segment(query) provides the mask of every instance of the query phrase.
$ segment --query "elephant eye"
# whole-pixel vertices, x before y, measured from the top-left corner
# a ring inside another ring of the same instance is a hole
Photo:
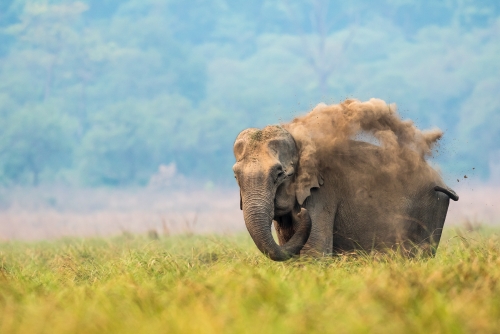
[[[277,183],[280,179],[281,178],[283,177],[285,173],[283,171],[279,171],[279,174],[278,172],[277,176],[275,180],[275,183]]]

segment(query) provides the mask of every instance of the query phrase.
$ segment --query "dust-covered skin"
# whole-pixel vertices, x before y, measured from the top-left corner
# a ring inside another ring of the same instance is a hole
[[[438,130],[423,132],[417,129],[411,121],[402,121],[397,114],[395,107],[377,99],[366,102],[348,100],[333,106],[319,105],[306,115],[281,126],[268,126],[263,129],[246,129],[239,134],[234,144],[235,164],[233,168],[241,193],[241,203],[247,229],[260,250],[274,260],[285,260],[298,253],[314,255],[361,249],[367,250],[399,247],[406,252],[415,245],[433,252],[438,245],[450,198],[459,199],[452,190],[446,187],[438,173],[425,161],[442,132]],[[351,139],[360,133],[372,138],[373,144]],[[271,233],[271,225],[274,220],[280,247],[275,243]]]

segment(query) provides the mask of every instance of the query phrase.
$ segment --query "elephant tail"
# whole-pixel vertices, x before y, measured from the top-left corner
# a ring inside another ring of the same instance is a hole
[[[459,200],[459,196],[456,193],[456,192],[449,188],[448,187],[444,188],[436,185],[434,188],[435,191],[438,191],[446,194],[451,199],[454,201],[458,201]]]

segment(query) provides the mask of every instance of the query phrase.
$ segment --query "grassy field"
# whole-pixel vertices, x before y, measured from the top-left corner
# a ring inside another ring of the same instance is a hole
[[[405,259],[393,254],[356,255],[317,259],[298,259],[283,263],[272,262],[261,255],[246,234],[231,236],[170,236],[156,240],[143,236],[124,235],[106,239],[70,239],[48,242],[0,242],[0,333],[149,333],[313,333],[317,332],[360,333],[420,333],[424,332],[469,333],[500,331],[500,238],[497,230],[458,233],[450,229],[444,236],[436,257],[431,259]]]

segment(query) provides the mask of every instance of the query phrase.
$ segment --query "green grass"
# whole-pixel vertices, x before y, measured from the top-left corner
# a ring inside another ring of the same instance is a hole
[[[431,259],[404,259],[395,254],[356,255],[317,259],[300,259],[282,263],[272,262],[260,254],[247,235],[229,236],[175,236],[154,240],[138,236],[124,236],[107,239],[70,239],[37,243],[8,242],[0,243],[0,333],[157,333],[334,333],[399,333],[448,332],[457,333],[498,332],[500,328],[500,239],[494,231],[457,234],[451,230],[444,236],[436,257]]]

